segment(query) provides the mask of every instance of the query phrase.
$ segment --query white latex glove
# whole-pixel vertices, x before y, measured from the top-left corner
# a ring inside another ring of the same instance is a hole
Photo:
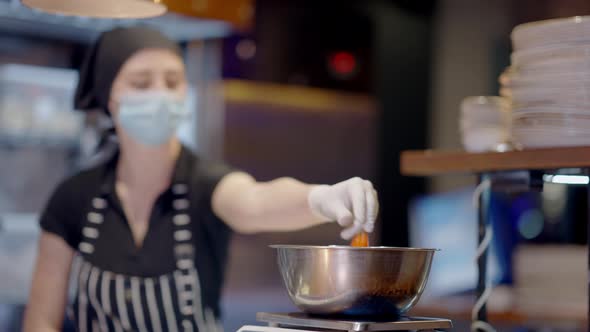
[[[331,221],[336,221],[345,228],[340,234],[343,239],[348,240],[361,231],[372,233],[379,208],[378,205],[377,193],[370,181],[356,177],[333,185],[319,185],[314,187],[310,192],[308,198],[309,205],[313,213],[324,220]]]

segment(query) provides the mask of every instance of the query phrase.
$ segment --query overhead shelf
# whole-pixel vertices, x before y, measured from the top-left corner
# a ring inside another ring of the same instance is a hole
[[[517,170],[541,170],[565,168],[581,168],[590,167],[590,147],[567,147],[563,148],[552,148],[502,152],[471,153],[463,151],[438,151],[434,150],[412,151],[403,151],[401,155],[401,173],[405,175],[424,176],[441,175],[451,173],[480,173]]]
[[[172,38],[179,41],[186,41],[198,39],[220,38],[229,34],[231,30],[230,25],[222,21],[201,19],[173,14],[168,14],[155,18],[138,20],[134,19],[108,19],[77,17],[49,14],[30,9],[21,4],[19,0],[0,0],[0,32],[21,34],[46,38],[60,39],[83,43],[91,42],[102,32],[118,26],[127,26],[141,23],[155,27]]]

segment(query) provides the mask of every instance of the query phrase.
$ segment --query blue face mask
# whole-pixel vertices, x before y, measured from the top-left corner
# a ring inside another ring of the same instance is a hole
[[[149,146],[157,146],[165,144],[174,137],[180,124],[188,118],[189,114],[184,100],[176,98],[167,93],[155,91],[150,91],[124,96],[119,100],[119,110],[117,118],[119,124],[127,135],[139,143]]]

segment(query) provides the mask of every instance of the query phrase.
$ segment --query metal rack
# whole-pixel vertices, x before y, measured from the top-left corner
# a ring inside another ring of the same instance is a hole
[[[482,186],[478,207],[478,243],[482,243],[489,220],[489,206],[492,191],[519,191],[542,190],[544,181],[552,181],[556,174],[572,178],[571,184],[584,185],[590,190],[590,183],[588,176],[590,172],[590,147],[568,147],[502,152],[476,153],[440,151],[404,151],[401,155],[401,174],[412,176],[431,176],[458,173],[469,173],[477,175],[479,184],[486,182],[488,186]],[[486,249],[477,261],[478,273],[477,293],[480,298],[483,294],[486,287],[487,255]],[[477,321],[487,322],[487,312],[485,304],[477,313]],[[590,292],[588,298],[590,304]],[[588,205],[590,211],[590,201]]]

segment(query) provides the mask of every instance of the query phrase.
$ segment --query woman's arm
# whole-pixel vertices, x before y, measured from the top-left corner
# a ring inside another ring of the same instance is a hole
[[[63,239],[56,235],[46,232],[42,232],[39,242],[38,255],[32,285],[31,291],[25,314],[24,329],[25,332],[60,332],[62,327],[67,299],[68,286],[71,264],[73,258],[74,252],[66,243]]]
[[[291,178],[281,178],[268,182],[258,182],[248,174],[241,172],[235,172],[229,174],[222,179],[215,189],[212,202],[214,212],[231,227],[238,232],[249,233],[268,231],[292,231],[331,221],[336,221],[348,229],[344,230],[342,236],[347,239],[361,230],[372,231],[377,212],[377,199],[375,190],[370,182],[359,178],[354,178],[332,186],[322,185],[309,185]]]

